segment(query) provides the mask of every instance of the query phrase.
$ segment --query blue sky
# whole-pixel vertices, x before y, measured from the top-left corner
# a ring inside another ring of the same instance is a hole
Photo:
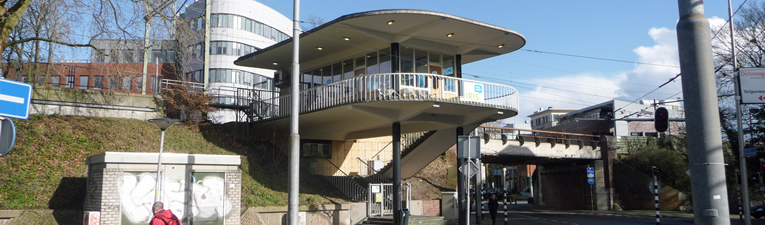
[[[425,0],[412,1],[396,0],[379,1],[334,0],[330,1],[301,1],[301,21],[313,14],[328,21],[347,14],[365,11],[385,9],[423,9],[451,14],[515,30],[526,37],[528,43],[519,51],[466,65],[465,73],[479,76],[465,78],[505,84],[515,87],[520,93],[520,114],[516,117],[505,122],[522,123],[533,111],[547,107],[575,109],[617,98],[630,101],[639,98],[679,73],[677,54],[675,26],[679,17],[677,1],[656,0],[638,1],[572,1],[568,0],[540,1],[501,1],[477,0],[471,1],[443,0],[439,1]],[[727,0],[705,1],[705,14],[713,25],[724,23],[728,13]],[[682,97],[680,86],[681,80],[677,81],[642,99],[661,99]],[[292,2],[281,0],[259,0],[264,3],[292,19]],[[530,52],[531,50],[664,65],[669,66],[654,66]],[[733,2],[734,10],[744,1],[737,0]]]

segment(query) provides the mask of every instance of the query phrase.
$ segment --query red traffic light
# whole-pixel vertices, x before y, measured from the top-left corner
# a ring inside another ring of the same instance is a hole
[[[655,125],[655,129],[659,132],[664,132],[668,129],[669,125],[668,111],[665,107],[661,107],[657,109],[656,108],[654,121]]]

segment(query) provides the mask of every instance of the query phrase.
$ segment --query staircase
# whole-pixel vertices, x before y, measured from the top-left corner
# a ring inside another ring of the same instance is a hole
[[[451,147],[456,144],[456,128],[448,129],[437,130],[431,133],[426,137],[423,137],[423,141],[411,146],[406,147],[412,147],[402,154],[401,161],[401,178],[406,179],[410,178]],[[392,164],[390,163],[377,173],[383,175],[386,179],[390,179],[393,177]],[[472,131],[477,128],[480,124],[463,126],[463,131]]]
[[[404,145],[401,155],[402,160],[407,155],[413,151],[421,144],[430,137],[438,131],[428,131],[423,133],[419,133],[415,136],[416,135],[410,135],[409,137],[405,137],[406,135],[402,135],[402,145]],[[381,169],[377,174],[380,174],[392,168],[393,164],[389,163]]]
[[[353,202],[362,202],[366,200],[368,193],[368,185],[361,185],[355,181],[357,177],[345,176],[322,176],[327,180]]]
[[[459,221],[453,220],[446,220],[442,217],[413,216],[410,216],[408,220],[408,224],[431,225],[457,225]],[[368,218],[360,223],[361,224],[380,225],[384,225],[393,224],[393,218],[389,216],[387,217],[378,217]]]

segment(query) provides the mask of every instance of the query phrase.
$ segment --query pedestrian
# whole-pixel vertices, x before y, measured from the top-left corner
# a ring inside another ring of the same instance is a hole
[[[488,203],[488,205],[490,213],[492,220],[492,225],[495,225],[496,223],[496,218],[498,207],[498,203],[497,198],[495,194],[492,194]]]
[[[155,202],[153,206],[153,210],[154,216],[150,222],[150,225],[181,225],[180,221],[179,220],[171,211],[172,210],[165,210],[162,202]]]

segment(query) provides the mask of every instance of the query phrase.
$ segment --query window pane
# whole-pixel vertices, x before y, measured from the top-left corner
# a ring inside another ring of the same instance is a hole
[[[371,52],[373,53],[369,53],[366,55],[367,59],[367,74],[376,74],[379,72],[378,61],[377,52]]]
[[[103,76],[97,76],[99,75],[95,76],[94,77],[94,88],[95,90],[99,90],[103,89]]]
[[[336,82],[341,80],[342,71],[343,67],[342,68],[342,63],[336,63],[332,65],[332,78],[333,82]]]
[[[415,50],[415,72],[418,73],[428,73],[428,62],[427,55],[428,57],[427,51],[419,50]]]
[[[343,79],[349,79],[353,77],[354,76],[354,72],[353,59],[347,59],[349,60],[345,60],[342,64],[343,64]]]
[[[379,51],[379,73],[390,73],[391,71],[391,61],[390,48],[386,48]]]
[[[312,79],[313,85],[314,86],[318,86],[322,84],[321,74],[321,70],[319,69],[314,69],[312,73],[313,81]]]
[[[82,75],[80,76],[79,89],[88,89],[89,83],[89,76]]]
[[[122,79],[122,90],[131,90],[132,88],[132,81],[131,77],[125,77],[123,78]]]
[[[407,47],[403,47],[400,52],[401,56],[400,58],[401,68],[401,72],[405,73],[409,73],[414,72],[414,62],[413,57],[414,53],[414,49]]]
[[[51,78],[50,83],[51,87],[60,87],[60,76],[51,76]]]
[[[444,75],[451,76],[449,75],[453,76],[455,71],[454,70],[454,56],[448,55],[443,55],[443,71]]]

